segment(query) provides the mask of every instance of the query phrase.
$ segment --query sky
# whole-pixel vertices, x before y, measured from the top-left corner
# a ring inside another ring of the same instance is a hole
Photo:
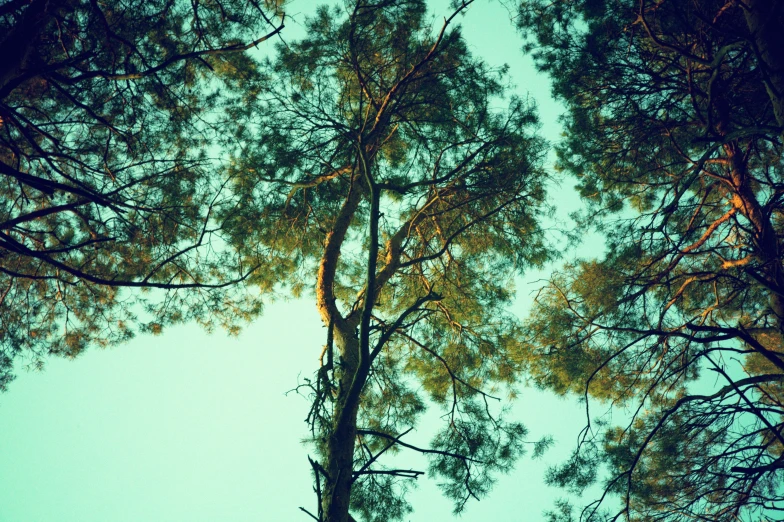
[[[305,419],[309,403],[291,390],[315,370],[326,334],[310,298],[268,302],[264,315],[233,339],[220,332],[208,335],[195,324],[172,328],[157,336],[141,336],[123,345],[104,350],[92,349],[75,360],[51,359],[42,373],[18,368],[18,377],[0,399],[0,522],[72,522],[287,521],[310,520],[297,506],[316,511],[306,447],[300,442],[307,434]],[[584,423],[584,406],[571,399],[563,399],[532,389],[523,389],[511,412],[528,426],[532,442],[548,434],[555,438],[555,446],[536,462],[525,456],[511,474],[500,477],[492,493],[480,502],[472,501],[459,519],[451,515],[451,506],[425,476],[418,481],[419,488],[410,496],[415,510],[406,520],[420,522],[492,520],[500,522],[537,520],[563,492],[542,485],[545,468],[562,460],[571,450]],[[478,0],[460,20],[471,50],[493,65],[508,64],[519,94],[533,96],[539,107],[543,135],[551,141],[558,140],[560,107],[549,97],[549,85],[520,51],[521,42],[509,21],[509,13],[497,2]],[[546,272],[537,272],[520,282],[514,312],[522,316]],[[314,8],[316,2],[304,1],[292,4],[284,39],[294,39],[298,33],[297,20]],[[576,208],[577,200],[568,183],[554,191],[563,214]],[[447,0],[430,3],[439,18],[449,14]],[[425,421],[411,441],[426,444],[428,425]]]

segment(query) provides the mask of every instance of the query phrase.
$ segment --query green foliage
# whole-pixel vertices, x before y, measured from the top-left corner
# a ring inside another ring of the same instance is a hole
[[[234,100],[225,94],[238,85],[238,74],[254,76],[255,62],[242,51],[243,45],[263,37],[274,29],[261,8],[249,8],[246,2],[123,1],[104,3],[75,0],[7,1],[0,9],[0,190],[0,390],[9,383],[14,358],[20,357],[39,368],[48,354],[75,357],[91,344],[104,346],[128,340],[139,329],[157,333],[164,325],[190,319],[230,325],[259,311],[260,303],[237,290],[233,296],[216,288],[244,276],[251,270],[221,245],[221,223],[214,218],[216,209],[228,203],[218,162],[209,157],[221,129],[218,113]],[[144,295],[123,290],[123,286],[159,289]]]
[[[462,409],[434,439],[431,448],[440,452],[430,463],[430,474],[446,481],[438,483],[442,492],[455,503],[454,514],[461,513],[470,497],[477,499],[487,494],[494,482],[492,475],[499,472],[508,472],[523,452],[524,444],[528,431],[521,423],[505,423],[502,418],[494,418],[487,413],[485,404],[481,404],[475,401],[464,401]],[[455,459],[454,454],[463,455],[465,459]]]
[[[400,520],[413,511],[412,507],[405,499],[407,493],[412,486],[410,479],[396,477],[392,475],[369,475],[356,487],[352,491],[352,510],[366,522],[385,522],[389,520]]]
[[[563,499],[556,500],[555,510],[551,511],[547,511],[544,513],[546,522],[574,522],[574,518],[572,514],[573,508],[569,502]]]
[[[559,466],[548,469],[545,479],[548,484],[567,489],[571,493],[575,495],[582,495],[586,489],[596,481],[596,466],[598,462],[598,452],[596,447],[592,445],[586,445],[578,451],[573,452],[568,461]]]

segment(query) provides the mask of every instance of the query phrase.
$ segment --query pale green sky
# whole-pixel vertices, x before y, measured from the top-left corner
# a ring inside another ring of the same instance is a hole
[[[210,337],[194,325],[170,329],[159,337],[139,337],[132,342],[109,350],[92,350],[74,361],[52,359],[41,373],[21,371],[8,392],[0,397],[0,522],[87,522],[308,521],[298,505],[316,511],[305,447],[299,441],[308,434],[304,421],[309,403],[295,394],[283,395],[297,384],[297,376],[310,376],[315,369],[325,333],[311,300],[269,303],[264,316],[243,332],[239,339],[229,339],[220,331]],[[488,499],[470,503],[461,520],[536,521],[561,493],[541,485],[545,466],[558,462],[573,446],[584,421],[584,406],[532,390],[524,390],[513,411],[530,429],[532,441],[551,433],[557,444],[539,461],[521,460],[513,474],[501,477]],[[509,22],[507,12],[496,2],[479,0],[460,21],[472,50],[496,66],[507,62],[522,94],[528,92],[538,101],[545,137],[558,139],[557,106],[549,97],[549,85],[520,53],[520,41]],[[419,490],[411,496],[415,509],[410,522],[453,521],[449,504],[426,477],[419,479]],[[565,211],[574,210],[576,198],[567,187],[554,191],[557,204]],[[537,284],[520,282],[517,313],[523,314]],[[316,2],[300,1],[289,12],[305,14]],[[438,16],[448,15],[447,0],[430,3]],[[283,35],[292,39],[298,28],[290,22]],[[426,443],[427,423],[420,430],[421,443]],[[539,272],[528,279],[541,279]]]

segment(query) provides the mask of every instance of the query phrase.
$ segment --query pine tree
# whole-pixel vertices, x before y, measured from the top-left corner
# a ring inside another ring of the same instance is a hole
[[[256,119],[239,133],[234,176],[238,212],[225,219],[252,260],[260,249],[276,259],[273,280],[296,291],[311,292],[329,336],[316,374],[299,388],[313,400],[308,420],[317,456],[311,460],[319,506],[311,516],[320,521],[347,522],[350,510],[365,521],[398,520],[411,510],[404,496],[411,481],[424,471],[398,469],[385,458],[397,450],[420,452],[431,457],[429,470],[460,512],[469,498],[486,494],[496,472],[508,471],[522,450],[527,431],[520,423],[505,421],[492,395],[515,381],[519,326],[505,310],[512,295],[510,280],[526,267],[541,265],[549,256],[538,221],[546,209],[542,163],[546,144],[533,135],[537,119],[527,102],[504,95],[503,71],[494,71],[470,54],[453,21],[470,2],[461,3],[440,29],[429,24],[424,0],[355,1],[340,8],[321,8],[306,24],[307,38],[280,48],[261,84],[249,86],[250,95],[237,119]],[[444,425],[429,447],[414,446],[407,437],[431,400],[442,409]]]
[[[631,520],[776,520],[784,504],[780,483],[784,460],[782,450],[784,358],[784,269],[782,265],[784,194],[782,155],[784,83],[784,3],[771,1],[673,0],[612,2],[577,0],[554,3],[533,0],[521,2],[519,23],[541,69],[552,74],[555,94],[567,104],[566,137],[559,150],[560,166],[576,178],[587,208],[577,223],[579,232],[595,227],[604,234],[608,250],[599,260],[579,259],[554,276],[529,322],[530,343],[524,353],[532,376],[541,386],[628,408],[632,420],[622,427],[590,425],[571,461],[550,473],[551,482],[580,490],[600,477],[606,477],[605,489],[621,498],[621,508],[610,517]],[[583,511],[583,518],[598,518],[598,501]]]

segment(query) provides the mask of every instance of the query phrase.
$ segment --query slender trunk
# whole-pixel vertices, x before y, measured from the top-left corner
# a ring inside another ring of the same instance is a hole
[[[327,477],[322,493],[322,511],[325,522],[347,522],[351,520],[349,514],[350,498],[357,424],[358,400],[351,400],[350,391],[359,367],[359,340],[353,332],[337,331],[336,343],[342,358],[339,363],[338,396],[335,402],[332,430],[327,439],[326,444],[325,458]]]
[[[325,250],[318,273],[317,292],[318,307],[325,325],[334,328],[334,340],[339,356],[338,360],[333,362],[333,369],[338,388],[332,414],[332,424],[326,433],[322,455],[326,474],[321,492],[321,522],[353,522],[349,514],[353,459],[357,426],[358,398],[353,398],[351,392],[360,367],[360,353],[359,340],[356,332],[358,316],[343,318],[335,304],[335,299],[332,288],[341,247],[353,215],[361,199],[358,190],[354,190],[347,200],[338,216],[332,231],[327,236]]]
[[[375,302],[380,207],[379,203],[380,193],[374,182],[371,171],[372,165],[368,152],[360,140],[358,144],[359,174],[356,193],[348,198],[336,222],[334,232],[342,235],[329,235],[327,242],[327,251],[323,258],[319,277],[322,299],[332,299],[331,286],[327,289],[326,282],[334,280],[334,274],[342,243],[351,216],[356,210],[360,200],[359,188],[364,184],[367,190],[370,206],[368,225],[369,243],[364,290],[364,301],[360,315],[341,319],[335,323],[335,338],[341,357],[337,370],[338,394],[334,407],[331,431],[326,442],[326,485],[322,492],[322,514],[325,522],[350,522],[354,520],[349,513],[357,427],[357,419],[361,394],[370,372],[370,335],[371,317]],[[332,307],[320,306],[329,318],[334,318],[338,313],[333,300]]]
[[[358,148],[360,171],[368,189],[370,208],[368,231],[370,242],[368,252],[364,297],[358,335],[354,324],[348,324],[338,331],[338,344],[341,353],[342,365],[339,381],[339,393],[334,413],[332,431],[327,442],[327,460],[328,486],[322,494],[322,509],[326,522],[349,522],[353,520],[349,514],[351,488],[354,466],[353,458],[357,428],[357,418],[361,394],[367,380],[370,368],[370,322],[375,299],[377,260],[378,252],[379,190],[375,185],[370,171],[371,163],[367,158],[366,151],[360,142]]]

